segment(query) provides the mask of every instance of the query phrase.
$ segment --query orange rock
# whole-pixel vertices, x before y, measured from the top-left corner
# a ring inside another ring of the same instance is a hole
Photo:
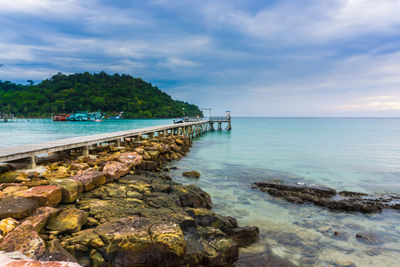
[[[45,185],[41,186],[37,186],[23,191],[19,191],[15,193],[15,195],[27,198],[36,200],[38,202],[39,206],[55,206],[61,201],[62,197],[62,192],[60,187],[55,185]]]
[[[127,153],[122,153],[118,155],[118,161],[122,163],[128,167],[130,169],[142,163],[143,159],[143,157],[137,153],[135,152],[125,152]]]
[[[112,181],[113,180],[119,179],[120,177],[125,175],[128,174],[129,170],[129,168],[123,164],[119,162],[115,161],[108,161],[104,167],[103,169],[103,173],[107,178],[107,179]]]
[[[74,176],[70,177],[70,179],[73,179],[82,183],[83,185],[83,189],[84,191],[88,191],[94,188],[104,184],[106,181],[106,179],[102,172],[90,170]]]

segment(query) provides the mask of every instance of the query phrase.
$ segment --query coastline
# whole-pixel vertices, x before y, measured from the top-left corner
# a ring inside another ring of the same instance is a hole
[[[229,266],[234,264],[239,258],[239,247],[248,245],[258,240],[258,227],[238,227],[236,219],[215,214],[212,210],[211,197],[197,186],[184,185],[171,181],[166,164],[172,160],[176,160],[188,153],[192,140],[178,136],[147,139],[123,144],[119,148],[114,145],[99,147],[84,158],[73,152],[67,158],[43,164],[34,170],[24,171],[9,171],[0,175],[2,181],[1,218],[0,227],[4,228],[0,249],[7,252],[20,251],[24,255],[37,260],[76,261],[85,266],[123,266],[126,261],[148,265],[159,264],[163,266],[186,265],[190,266],[209,265]],[[29,247],[23,240],[34,240],[36,247]],[[13,204],[18,206],[19,211],[7,212]],[[252,255],[245,254],[246,262],[251,262]],[[21,199],[28,201],[21,206]],[[16,258],[23,257],[20,252]],[[254,260],[266,260],[258,257]],[[23,244],[13,241],[20,240]]]

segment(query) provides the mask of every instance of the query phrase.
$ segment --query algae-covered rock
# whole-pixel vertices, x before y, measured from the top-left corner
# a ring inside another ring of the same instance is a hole
[[[53,231],[57,231],[60,233],[72,233],[80,231],[82,226],[87,222],[88,215],[85,211],[74,208],[70,208],[63,211],[55,217],[50,219],[47,224],[46,228]]]
[[[10,232],[18,226],[18,221],[12,218],[7,218],[0,221],[0,241]]]
[[[40,259],[40,260],[49,261],[54,261],[73,262],[77,262],[77,260],[75,257],[62,247],[58,239],[53,239],[47,243],[47,248],[44,254]]]
[[[45,243],[39,236],[37,232],[34,229],[32,225],[28,224],[22,224],[16,228],[4,238],[0,244],[0,250],[8,252],[19,251],[27,256],[32,258],[41,256],[45,251],[46,248]]]
[[[186,252],[186,244],[183,233],[179,225],[175,223],[163,221],[154,224],[149,228],[149,232],[153,243],[157,248],[163,257],[167,257],[169,260],[170,265],[174,259],[182,258]]]
[[[13,186],[9,186],[4,189],[3,192],[4,193],[7,195],[13,195],[15,192],[27,190],[28,188],[28,186],[20,185],[17,185]]]
[[[50,180],[50,184],[56,185],[60,187],[62,192],[62,202],[65,203],[72,203],[76,201],[79,197],[83,190],[83,186],[82,183],[76,180],[72,179],[55,179],[51,181]]]
[[[35,200],[38,202],[39,206],[55,206],[60,202],[62,198],[62,194],[61,189],[59,186],[53,185],[44,185],[46,186],[41,186],[33,187],[23,191],[19,191],[14,194],[18,196]]]
[[[129,173],[129,168],[122,163],[115,161],[108,161],[105,165],[103,169],[103,174],[106,176],[107,180],[111,181],[116,180],[123,176],[124,176]]]
[[[203,226],[207,226],[219,229],[225,233],[230,234],[232,234],[234,228],[237,228],[237,220],[231,217],[227,217],[216,214],[210,210],[209,209],[201,208],[186,208],[185,210],[189,215],[193,217],[198,225]]]
[[[10,217],[16,219],[21,219],[28,216],[32,214],[38,206],[38,202],[35,200],[19,197],[8,197],[0,199],[0,219],[6,218]]]
[[[199,178],[200,176],[200,172],[194,170],[192,171],[186,171],[182,173],[183,176],[191,178]]]
[[[106,179],[102,172],[96,171],[90,170],[92,171],[86,171],[80,174],[71,177],[71,179],[75,180],[83,184],[83,189],[84,191],[88,191],[94,188],[104,184],[106,181]]]
[[[141,264],[147,264],[148,265],[159,260],[153,256],[153,244],[149,232],[149,227],[153,224],[148,218],[134,217],[130,217],[116,220],[99,226],[95,229],[95,231],[105,243],[105,251],[106,257],[114,256],[113,262],[114,266],[133,266]]]
[[[258,227],[254,226],[248,226],[244,227],[238,227],[233,229],[232,233],[232,237],[235,242],[240,246],[246,246],[251,244],[257,241],[259,237],[259,231]]]
[[[0,182],[3,183],[11,183],[15,182],[16,178],[19,176],[19,172],[15,171],[9,171],[2,174],[0,174]]]

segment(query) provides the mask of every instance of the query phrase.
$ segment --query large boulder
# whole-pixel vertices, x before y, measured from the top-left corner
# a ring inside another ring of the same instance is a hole
[[[45,243],[39,236],[37,232],[34,229],[32,225],[28,224],[22,224],[16,228],[5,237],[0,244],[0,250],[7,252],[19,251],[31,258],[40,257],[44,253],[46,248]]]
[[[193,185],[176,185],[172,187],[172,194],[178,196],[179,200],[178,204],[182,207],[203,208],[208,208],[208,209],[212,208],[212,203],[210,195],[198,187]]]
[[[41,206],[55,206],[60,202],[62,198],[62,194],[61,189],[59,186],[53,185],[45,185],[43,186],[39,186],[33,187],[23,191],[19,191],[15,193],[15,195],[26,198],[32,199],[37,201],[40,207]]]
[[[91,170],[76,175],[71,177],[71,179],[75,180],[83,184],[83,189],[84,191],[88,191],[96,187],[103,185],[106,181],[106,179],[103,173],[99,171],[95,171]]]
[[[47,229],[61,233],[69,233],[69,234],[80,231],[82,226],[87,222],[88,215],[85,211],[74,208],[70,208],[63,211],[53,218],[49,220],[46,226]]]
[[[8,197],[0,199],[0,219],[6,218],[10,217],[16,219],[21,219],[28,216],[32,214],[38,206],[38,202],[36,200],[19,197]]]
[[[130,169],[134,168],[136,166],[141,164],[143,160],[143,158],[139,153],[133,152],[125,152],[127,153],[122,153],[118,155],[118,161],[122,163],[128,167]]]
[[[259,237],[259,231],[258,227],[254,226],[247,226],[245,227],[238,227],[233,229],[232,231],[232,235],[231,235],[234,241],[240,246],[246,246],[251,244],[257,241]]]
[[[124,176],[129,173],[129,168],[122,163],[115,161],[108,161],[105,165],[103,169],[103,174],[106,176],[107,180],[111,181],[116,180],[123,176]]]
[[[50,184],[56,185],[60,187],[62,192],[62,202],[65,203],[72,203],[76,201],[79,197],[83,191],[83,187],[82,183],[76,180],[72,179],[55,179],[51,181],[50,180]]]

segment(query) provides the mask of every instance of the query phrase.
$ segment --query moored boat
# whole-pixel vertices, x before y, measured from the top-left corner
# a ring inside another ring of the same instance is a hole
[[[53,121],[67,121],[67,120],[70,115],[71,114],[57,114],[59,115],[54,115],[53,117]]]

